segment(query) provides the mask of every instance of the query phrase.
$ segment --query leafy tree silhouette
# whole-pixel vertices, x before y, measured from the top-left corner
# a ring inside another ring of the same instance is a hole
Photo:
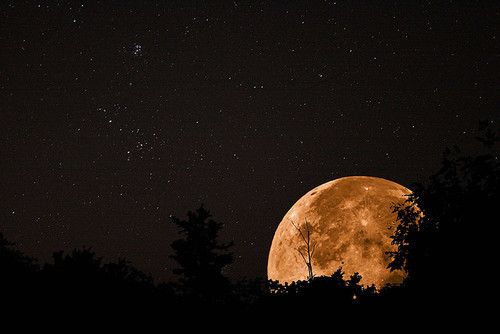
[[[403,286],[386,286],[378,291],[374,286],[361,286],[361,275],[355,273],[346,279],[341,267],[330,276],[311,277],[307,280],[287,284],[259,279],[231,284],[224,274],[224,268],[233,262],[233,257],[229,250],[232,244],[220,243],[218,239],[222,224],[211,219],[210,213],[201,206],[197,211],[188,213],[186,221],[172,216],[172,222],[178,227],[181,238],[172,243],[173,255],[179,266],[174,272],[180,276],[178,285],[164,283],[156,286],[150,276],[142,273],[125,260],[105,264],[90,248],[76,249],[68,253],[54,252],[53,261],[40,268],[35,261],[18,250],[0,234],[0,291],[4,305],[12,305],[13,299],[30,306],[40,302],[39,310],[45,308],[47,300],[74,308],[83,307],[85,301],[92,303],[92,310],[100,306],[107,315],[107,309],[134,308],[134,314],[147,306],[171,315],[184,314],[192,317],[197,305],[215,304],[227,306],[226,310],[253,310],[276,318],[276,310],[282,310],[285,318],[299,311],[308,320],[318,312],[314,305],[328,305],[327,311],[339,317],[339,310],[356,310],[355,314],[359,317],[359,305],[371,305],[370,311],[391,309],[391,319],[396,318],[394,311],[410,317],[415,315],[408,309],[426,301],[425,315],[431,314],[430,307],[467,299],[481,289],[491,289],[470,267],[488,268],[492,263],[486,259],[486,244],[495,242],[491,224],[497,221],[498,190],[500,186],[500,171],[498,144],[499,138],[486,121],[481,126],[482,135],[478,137],[483,149],[467,157],[457,148],[447,150],[440,170],[425,183],[415,185],[413,193],[404,204],[394,207],[399,223],[391,239],[397,250],[391,253],[390,269],[404,269],[408,274]],[[311,263],[314,246],[311,242],[311,230],[306,226],[297,228],[303,234],[304,248],[298,250],[306,263]],[[208,315],[212,315],[224,308],[204,308]]]
[[[109,299],[109,293],[105,272],[102,266],[102,258],[96,256],[96,254],[90,248],[76,249],[66,255],[63,251],[53,252],[53,262],[45,264],[41,273],[44,280],[45,294],[50,297],[64,302],[79,301],[84,301]]]
[[[317,276],[307,280],[293,282],[289,284],[280,284],[276,281],[268,281],[268,295],[263,295],[257,304],[256,308],[271,312],[275,312],[280,309],[280,314],[285,316],[291,312],[296,312],[299,308],[301,313],[304,317],[313,316],[324,307],[333,314],[338,314],[348,312],[355,305],[363,303],[368,303],[372,304],[379,296],[374,286],[366,287],[360,286],[361,276],[356,272],[347,279],[343,278],[345,274],[341,268],[338,268],[331,276]]]
[[[110,280],[118,282],[122,282],[125,284],[135,285],[146,284],[153,284],[153,280],[151,276],[147,275],[141,271],[132,266],[130,262],[124,259],[120,259],[115,263],[113,262],[104,264],[103,269],[106,274]]]
[[[413,193],[404,205],[396,206],[397,218],[400,223],[393,237],[393,244],[397,245],[397,250],[391,254],[393,260],[390,265],[390,269],[405,269],[408,274],[405,284],[413,294],[420,298],[448,304],[451,300],[465,300],[475,294],[474,282],[475,278],[466,270],[472,265],[482,267],[487,265],[484,250],[487,244],[492,222],[497,221],[498,189],[500,189],[500,163],[498,159],[498,137],[493,130],[490,122],[482,122],[479,130],[484,134],[478,138],[484,147],[471,156],[466,156],[456,147],[445,151],[441,169],[424,184],[417,184]],[[417,207],[423,211],[424,216],[417,214]]]
[[[130,263],[122,259],[115,263],[106,263],[89,248],[75,249],[66,255],[63,251],[53,253],[53,262],[45,264],[40,274],[42,284],[39,293],[43,301],[48,299],[77,306],[83,303],[92,303],[93,308],[105,309],[110,307],[115,309],[123,308],[131,302],[144,303],[155,296],[155,288],[152,278],[130,265]]]
[[[202,206],[194,212],[187,212],[188,220],[182,220],[175,217],[171,217],[171,221],[179,228],[179,233],[184,237],[173,242],[171,246],[175,252],[171,257],[178,263],[180,267],[174,270],[174,274],[181,275],[180,282],[180,287],[183,293],[188,296],[197,298],[201,301],[212,302],[220,302],[229,297],[231,293],[231,286],[229,281],[223,274],[223,269],[233,261],[233,255],[228,251],[232,243],[223,244],[218,242],[218,234],[223,225],[211,219],[210,213]]]
[[[0,233],[0,292],[3,298],[15,295],[19,296],[31,293],[30,289],[35,287],[33,285],[38,269],[39,269],[34,259],[25,255],[15,248],[15,244],[10,242]]]
[[[15,244],[7,240],[1,232],[0,235],[0,264],[3,269],[5,269],[0,277],[4,278],[6,275],[16,273],[25,273],[32,272],[38,269],[33,258],[27,256],[15,248]]]

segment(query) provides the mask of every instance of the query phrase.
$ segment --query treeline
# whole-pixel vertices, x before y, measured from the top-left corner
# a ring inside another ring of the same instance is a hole
[[[403,310],[411,306],[423,305],[438,312],[448,312],[444,306],[459,305],[482,294],[489,284],[482,275],[486,260],[485,250],[497,221],[498,190],[500,186],[500,168],[498,154],[498,137],[492,129],[492,122],[482,122],[478,141],[481,145],[473,155],[465,155],[456,147],[446,150],[441,169],[425,183],[413,185],[414,192],[405,204],[394,208],[400,224],[392,238],[397,250],[391,253],[392,258],[391,269],[403,270],[408,274],[402,285],[387,286],[379,290],[372,286],[363,286],[360,275],[346,276],[340,268],[330,276],[317,277],[284,285],[263,279],[232,282],[224,275],[224,268],[233,262],[230,244],[220,243],[218,236],[223,224],[213,220],[208,211],[202,207],[188,214],[186,219],[170,218],[178,228],[181,237],[172,244],[173,258],[179,266],[175,271],[179,278],[176,282],[155,284],[152,278],[138,270],[125,260],[105,264],[91,249],[76,249],[69,253],[55,252],[51,262],[41,265],[19,251],[0,234],[0,293],[4,304],[42,309],[49,304],[72,308],[90,304],[92,309],[163,310],[192,314],[220,311],[252,311],[266,313],[278,310],[303,312],[317,305],[328,305],[328,309],[357,310],[361,308]]]

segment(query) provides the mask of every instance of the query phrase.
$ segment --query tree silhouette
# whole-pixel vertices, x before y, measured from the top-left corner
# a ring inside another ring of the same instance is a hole
[[[34,259],[25,255],[15,248],[15,244],[6,240],[1,232],[0,235],[0,292],[3,299],[7,298],[10,296],[17,296],[18,299],[21,295],[30,294],[33,287],[34,289],[33,283],[36,278],[36,274],[39,269]]]
[[[193,296],[205,301],[215,301],[229,297],[230,292],[230,285],[228,280],[223,274],[223,269],[233,261],[233,256],[228,250],[232,245],[232,243],[224,244],[218,242],[218,234],[223,225],[220,223],[210,219],[211,215],[202,205],[196,212],[187,212],[188,220],[181,220],[175,217],[171,217],[171,221],[178,227],[182,238],[173,242],[171,246],[175,252],[171,257],[178,263],[180,267],[174,270],[175,274],[181,275],[180,282],[183,293],[189,296]]]
[[[38,294],[40,300],[48,300],[75,306],[86,303],[92,303],[94,309],[98,308],[104,311],[109,308],[125,310],[130,303],[146,303],[152,300],[156,294],[152,278],[130,265],[130,263],[122,259],[117,262],[104,263],[102,258],[97,256],[90,248],[75,249],[68,253],[61,251],[53,253],[53,262],[45,264],[40,273],[40,284]]]
[[[403,203],[394,205],[393,212],[397,214],[396,220],[398,224],[392,237],[392,244],[397,246],[397,250],[387,252],[392,258],[392,260],[388,266],[391,270],[403,270],[408,273],[413,277],[417,274],[412,271],[413,267],[409,266],[414,260],[409,258],[416,255],[415,249],[416,245],[415,242],[410,242],[410,240],[417,240],[420,231],[421,221],[423,217],[422,213],[414,201],[415,197],[412,196]]]
[[[329,310],[349,309],[350,306],[363,302],[369,299],[373,299],[377,296],[374,286],[364,288],[361,284],[360,286],[361,276],[356,272],[346,280],[342,268],[338,268],[331,276],[316,276],[309,280],[295,281],[289,284],[286,283],[282,285],[275,281],[270,281],[268,286],[270,287],[271,297],[264,298],[264,303],[258,307],[264,307],[277,308],[285,310],[285,315],[289,311],[293,311],[300,307],[305,312],[315,310],[314,305],[328,305]]]
[[[5,277],[6,275],[14,273],[31,272],[37,269],[34,259],[25,255],[21,252],[15,248],[15,244],[7,240],[1,232],[0,235],[0,263],[1,267],[5,269],[0,277]]]
[[[424,184],[417,184],[413,193],[404,205],[395,207],[397,218],[400,224],[392,238],[397,250],[392,253],[391,269],[404,269],[408,274],[405,284],[421,298],[446,302],[452,300],[467,300],[464,296],[473,294],[475,277],[466,271],[469,266],[487,266],[485,248],[488,242],[492,222],[497,221],[498,189],[500,189],[500,163],[498,157],[498,145],[499,138],[487,123],[482,122],[479,129],[483,134],[478,138],[484,147],[476,149],[475,154],[468,156],[456,147],[445,151],[441,169]],[[423,217],[417,213],[417,207],[423,211]]]
[[[210,316],[216,313],[228,316],[230,310],[253,310],[277,318],[275,310],[282,310],[284,318],[299,310],[313,316],[317,310],[313,305],[328,305],[328,311],[340,317],[340,310],[350,310],[359,317],[359,305],[371,305],[370,310],[392,310],[391,317],[395,318],[394,312],[413,316],[415,312],[408,312],[409,308],[425,303],[423,314],[430,314],[430,307],[437,307],[435,314],[445,309],[442,303],[461,305],[457,301],[467,301],[481,289],[487,290],[492,288],[470,267],[487,268],[493,263],[487,260],[487,245],[496,242],[492,226],[497,220],[498,191],[500,187],[499,138],[484,121],[481,126],[484,135],[477,137],[483,147],[472,155],[465,155],[457,148],[446,150],[441,169],[425,183],[415,185],[413,193],[405,203],[394,207],[399,222],[391,240],[397,249],[389,254],[392,258],[389,269],[403,269],[408,275],[401,286],[385,286],[378,290],[373,286],[361,286],[361,277],[357,272],[346,279],[341,267],[330,276],[315,276],[313,270],[314,243],[312,226],[306,219],[302,225],[291,223],[300,236],[301,244],[297,249],[308,269],[308,279],[287,284],[262,279],[248,280],[232,284],[224,275],[224,268],[232,263],[231,244],[220,243],[218,237],[223,225],[211,219],[210,213],[202,206],[194,212],[189,212],[185,221],[172,216],[172,222],[178,227],[181,238],[172,243],[173,255],[179,266],[174,272],[180,276],[178,284],[163,283],[156,286],[151,277],[143,273],[124,260],[106,263],[89,248],[75,249],[68,253],[54,252],[52,263],[47,263],[40,268],[35,261],[18,250],[0,234],[0,290],[3,305],[13,305],[14,301],[43,310],[48,300],[57,305],[67,305],[71,311],[90,303],[93,309],[100,308],[105,313],[111,309],[123,311],[134,307],[134,313],[145,307],[172,315],[178,314],[192,316],[201,310],[196,306],[216,306],[202,309]]]
[[[311,238],[313,231],[313,227],[306,219],[303,225],[304,226],[296,225],[291,219],[290,222],[297,231],[303,243],[301,246],[297,247],[298,252],[302,258],[308,270],[308,274],[307,279],[310,280],[315,277],[314,276],[312,260],[315,250],[316,244],[312,242]]]

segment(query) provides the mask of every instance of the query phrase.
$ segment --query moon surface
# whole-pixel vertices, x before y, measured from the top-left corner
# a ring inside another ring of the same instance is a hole
[[[301,237],[297,227],[304,232],[307,220],[311,233],[310,244],[314,251],[311,262],[314,276],[330,275],[341,266],[347,277],[357,271],[362,277],[361,284],[374,285],[379,288],[389,283],[396,284],[403,282],[404,274],[400,271],[390,271],[387,267],[391,258],[385,253],[395,249],[390,237],[394,233],[396,225],[396,214],[392,212],[392,205],[404,202],[411,191],[397,183],[381,178],[365,176],[351,176],[337,179],[323,184],[311,190],[296,202],[283,218],[274,235],[268,259],[268,278],[282,283],[308,279],[308,268],[301,254],[307,255],[305,240]]]

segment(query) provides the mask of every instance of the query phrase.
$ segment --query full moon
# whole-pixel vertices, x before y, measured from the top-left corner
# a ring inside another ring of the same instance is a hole
[[[395,249],[390,238],[396,227],[396,214],[392,212],[392,205],[403,203],[412,191],[396,183],[382,178],[363,176],[352,176],[337,179],[323,184],[311,190],[298,200],[285,215],[275,233],[268,258],[268,278],[282,283],[308,279],[309,275],[308,261],[314,276],[331,275],[341,266],[347,278],[357,271],[362,277],[361,283],[365,285],[374,285],[379,288],[389,283],[396,284],[403,282],[404,274],[400,271],[391,271],[387,267],[390,262],[387,252]]]

